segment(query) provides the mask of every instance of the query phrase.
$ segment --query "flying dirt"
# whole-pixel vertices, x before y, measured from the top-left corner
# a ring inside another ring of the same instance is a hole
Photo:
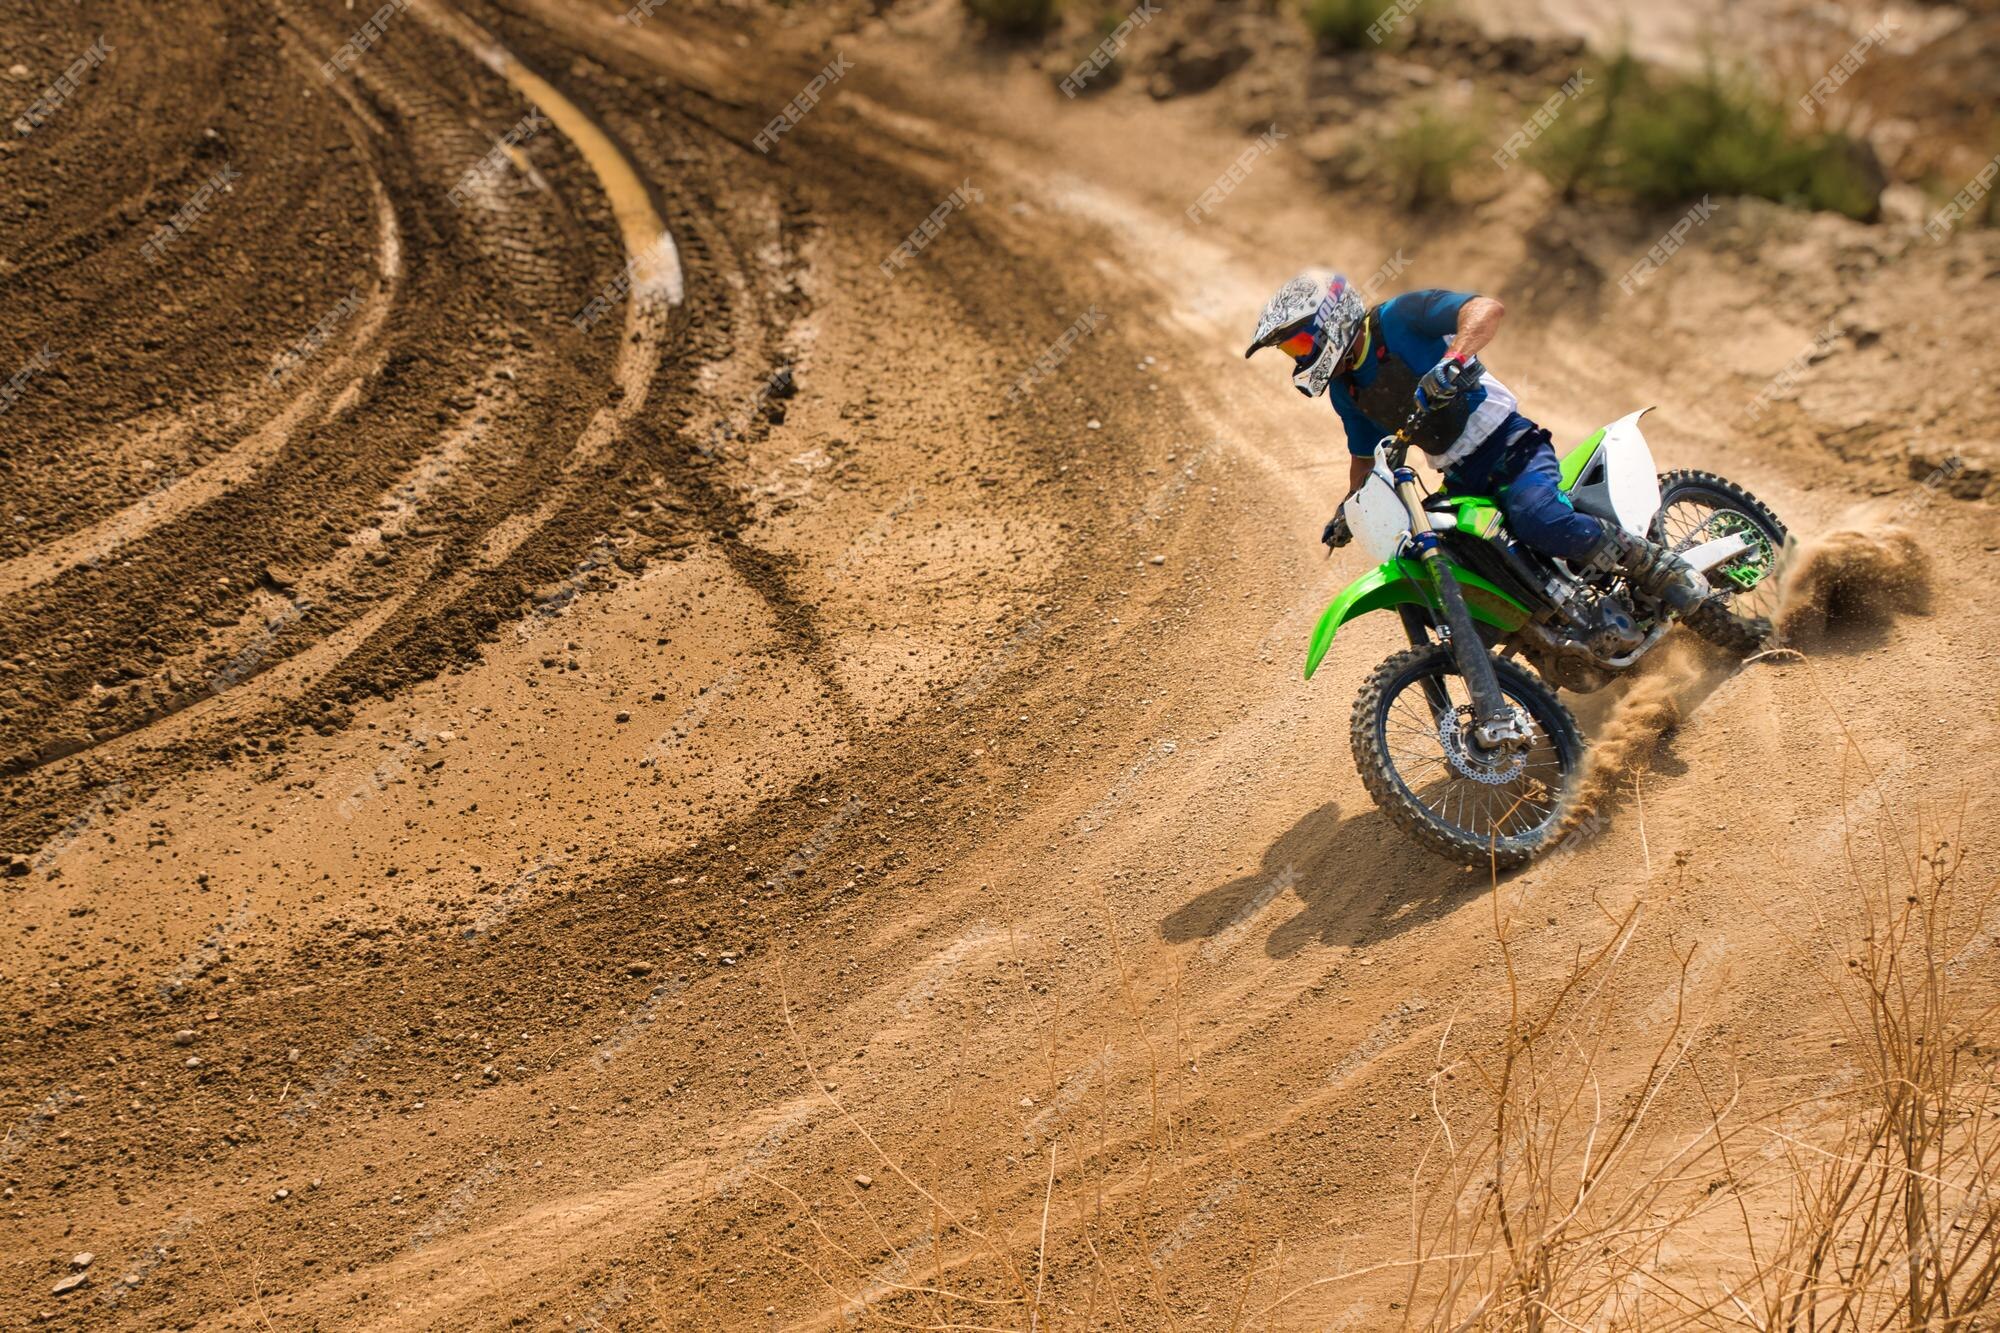
[[[1881,111],[1864,208],[1715,190],[1708,214],[1565,183],[1503,148],[1535,115],[1595,124],[1609,4],[1471,18],[1400,5],[1394,34],[1341,48],[1291,13],[1206,4],[1060,13],[1038,34],[963,0],[850,0],[815,6],[565,0],[221,0],[197,7],[22,0],[0,18],[0,991],[0,1325],[62,1329],[1378,1328],[1527,1325],[1524,1299],[1604,1327],[1659,1326],[1672,1301],[1759,1292],[1748,1256],[1810,1251],[1792,1190],[1889,1077],[1835,991],[1949,938],[1938,994],[1990,993],[2000,656],[1993,447],[2000,411],[1979,368],[2000,330],[2000,243],[1945,119],[1976,120],[1993,16],[1910,21],[1812,121],[1847,126],[1849,95]],[[1595,692],[1561,694],[1585,750],[1572,815],[1534,858],[1440,858],[1378,809],[1350,753],[1350,701],[1408,635],[1395,616],[1351,620],[1306,670],[1321,616],[1383,557],[1318,546],[1349,466],[1334,420],[1240,353],[1268,293],[1305,264],[1504,299],[1506,329],[1482,356],[1567,452],[1639,410],[1659,473],[1729,477],[1783,522],[1714,554],[1717,570],[1755,555],[1774,639],[1725,649],[1662,617],[1656,652]],[[1584,1137],[1530,1107],[1644,1121],[1611,1143],[1603,1195],[1547,1206]],[[1995,1043],[1935,1039],[1956,1123],[1972,1125]],[[1562,1291],[1519,1282],[1494,1217],[1534,1227]],[[1457,140],[1470,166],[1407,180],[1379,147]],[[1881,16],[1806,59],[1802,93]],[[1655,21],[1658,71],[1700,65]],[[1972,1032],[1970,1011],[1939,1009],[1915,1033]],[[1970,1180],[1954,1138],[1934,1175]]]

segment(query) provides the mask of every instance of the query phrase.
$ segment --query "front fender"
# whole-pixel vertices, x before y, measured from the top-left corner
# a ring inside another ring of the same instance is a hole
[[[1339,627],[1350,620],[1371,612],[1411,603],[1434,611],[1430,574],[1419,561],[1397,557],[1385,562],[1350,583],[1323,613],[1311,637],[1304,677],[1311,678],[1329,650]],[[1462,567],[1454,566],[1452,572],[1466,593],[1467,606],[1475,619],[1510,633],[1531,618],[1528,610],[1488,580]]]
[[[1428,601],[1413,577],[1412,563],[1393,557],[1350,583],[1329,606],[1319,620],[1311,637],[1304,678],[1310,679],[1330,648],[1338,628],[1347,621],[1370,612],[1408,603],[1428,605]]]

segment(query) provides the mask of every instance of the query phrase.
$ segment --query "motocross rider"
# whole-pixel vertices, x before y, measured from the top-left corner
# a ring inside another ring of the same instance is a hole
[[[1518,412],[1515,396],[1472,358],[1493,339],[1505,310],[1498,299],[1434,288],[1410,292],[1370,307],[1342,275],[1308,272],[1289,280],[1264,307],[1245,357],[1273,345],[1295,358],[1294,386],[1309,398],[1326,393],[1345,428],[1350,459],[1349,497],[1370,477],[1376,446],[1418,407],[1425,410],[1409,437],[1426,451],[1451,493],[1493,495],[1515,537],[1534,550],[1582,566],[1625,572],[1634,588],[1684,615],[1710,593],[1705,580],[1666,548],[1573,508],[1559,484],[1559,464],[1548,432]],[[1337,509],[1320,538],[1331,549],[1352,539],[1345,515]]]

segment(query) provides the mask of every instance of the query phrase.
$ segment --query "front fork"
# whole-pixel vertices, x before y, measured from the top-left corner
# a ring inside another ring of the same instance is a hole
[[[1405,506],[1411,527],[1408,548],[1424,562],[1434,581],[1454,661],[1472,696],[1474,714],[1473,741],[1484,750],[1514,746],[1526,741],[1512,708],[1505,701],[1491,660],[1432,524],[1412,468],[1399,463],[1393,469],[1394,490]],[[1431,699],[1434,709],[1440,708],[1440,699]]]

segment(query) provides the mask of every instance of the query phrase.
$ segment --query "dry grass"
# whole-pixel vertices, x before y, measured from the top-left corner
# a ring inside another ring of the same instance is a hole
[[[1177,984],[1164,997],[1174,1014],[1161,1029],[1117,947],[1120,925],[1102,903],[1121,1018],[1118,1091],[1102,1065],[1083,1093],[1066,1097],[1054,1030],[1039,1104],[1058,1112],[1020,1163],[1035,1176],[1032,1200],[950,1199],[894,1154],[821,1083],[822,1096],[883,1166],[890,1197],[853,1198],[866,1225],[822,1225],[828,1207],[766,1177],[793,1204],[811,1239],[786,1257],[817,1275],[840,1324],[930,1329],[1288,1327],[1313,1308],[1347,1308],[1328,1327],[1445,1330],[1964,1330],[1992,1326],[2000,1257],[2000,1136],[1995,1130],[1993,1018],[1987,932],[1995,885],[1966,885],[1959,834],[1882,828],[1850,847],[1848,889],[1794,943],[1801,986],[1823,991],[1834,1030],[1795,1034],[1815,1055],[1781,1081],[1802,1093],[1769,1105],[1774,1078],[1745,1078],[1699,1002],[1702,943],[1675,945],[1668,994],[1633,997],[1635,961],[1647,946],[1644,902],[1606,916],[1603,941],[1575,959],[1551,994],[1516,977],[1513,926],[1496,884],[1490,910],[1507,980],[1503,1019],[1476,1030],[1444,1023],[1431,1076],[1432,1135],[1411,1181],[1411,1228],[1404,1253],[1362,1268],[1301,1279],[1278,1242],[1244,1236],[1260,1211],[1234,1164],[1207,1159],[1183,1109]],[[1246,1262],[1228,1287],[1177,1280],[1181,1245],[1211,1225]]]
[[[1991,886],[1963,895],[1957,841],[1936,837],[1921,854],[1885,839],[1874,874],[1853,870],[1851,934],[1843,965],[1816,969],[1856,1068],[1822,1077],[1813,1096],[1750,1115],[1731,1061],[1699,1057],[1703,1016],[1688,1011],[1688,956],[1683,954],[1678,1003],[1641,1073],[1620,1080],[1606,1058],[1607,1038],[1633,1029],[1608,996],[1637,924],[1635,907],[1550,1001],[1525,1009],[1517,991],[1498,1042],[1440,1048],[1434,1107],[1438,1131],[1416,1182],[1406,1326],[1430,1329],[1561,1329],[1952,1330],[1991,1326],[2000,1266],[2000,1134],[1995,1131],[1993,1005],[1973,966],[1986,950]],[[1666,1101],[1699,1106],[1699,1130],[1675,1134],[1655,1124]],[[1512,978],[1506,923],[1495,921]]]
[[[1943,839],[1862,892],[1862,933],[1839,976],[1829,981],[1859,1054],[1864,1088],[1830,1142],[1789,1144],[1794,1203],[1774,1261],[1758,1274],[1758,1328],[1961,1330],[1991,1325],[2000,1265],[1999,1135],[1995,1134],[1993,1006],[1988,989],[1968,977],[1985,948],[1990,892],[1959,902],[1960,852]]]
[[[1509,1018],[1496,1049],[1455,1051],[1449,1031],[1442,1043],[1432,1102],[1438,1133],[1418,1170],[1405,1324],[1428,1328],[1561,1328],[1566,1320],[1601,1325],[1632,1295],[1632,1277],[1655,1267],[1667,1234],[1690,1215],[1677,1185],[1704,1151],[1709,1136],[1666,1148],[1663,1160],[1631,1170],[1662,1145],[1649,1134],[1652,1109],[1672,1079],[1684,1070],[1694,1035],[1679,1012],[1637,1085],[1607,1106],[1602,1068],[1606,1044],[1618,1028],[1616,1009],[1603,1001],[1604,988],[1633,939],[1640,909],[1633,907],[1594,956],[1583,958],[1554,999],[1530,1013],[1523,1008],[1503,925],[1501,937],[1510,986]],[[1456,1095],[1444,1085],[1465,1078],[1472,1096]]]

